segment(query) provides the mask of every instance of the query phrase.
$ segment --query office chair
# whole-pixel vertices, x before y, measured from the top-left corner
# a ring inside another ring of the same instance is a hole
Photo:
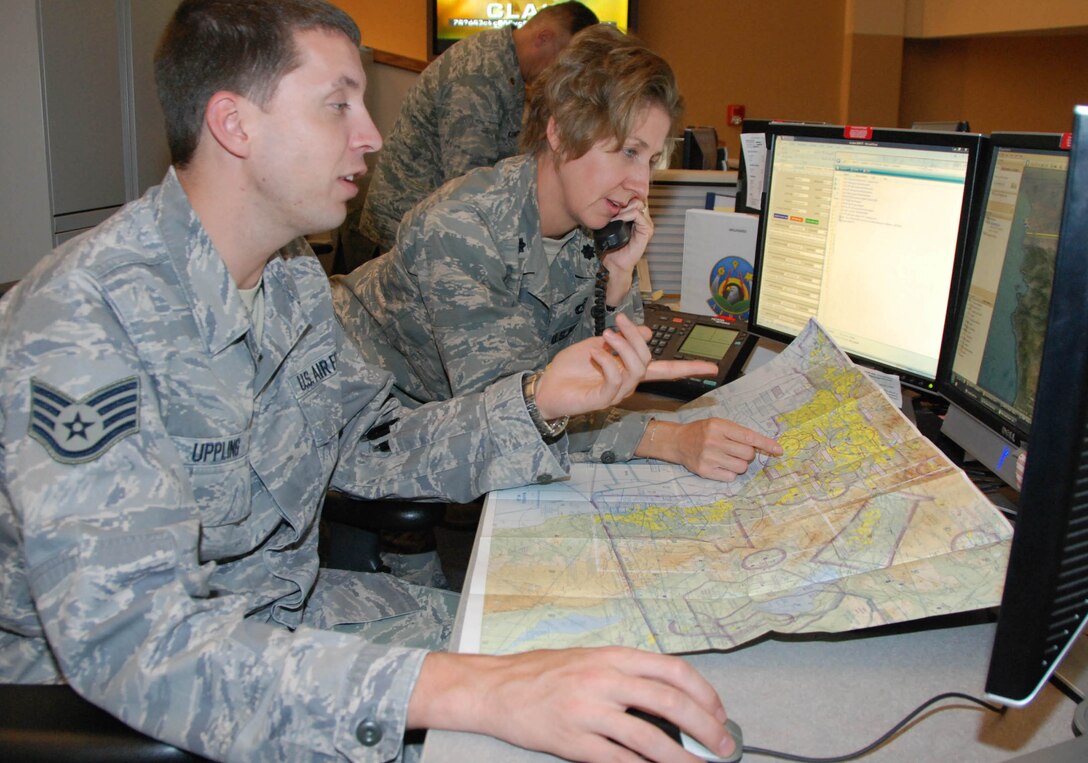
[[[422,545],[412,551],[434,551],[433,529],[443,521],[447,504],[418,502],[399,500],[362,500],[330,489],[327,493],[321,519],[321,534],[319,550],[323,565],[331,568],[367,572],[390,572],[380,557],[383,533],[418,534],[424,537]]]
[[[205,759],[149,737],[131,728],[83,698],[67,685],[30,685],[0,684],[0,758],[21,763],[66,763],[77,760],[83,763],[153,763],[179,761],[196,763]]]

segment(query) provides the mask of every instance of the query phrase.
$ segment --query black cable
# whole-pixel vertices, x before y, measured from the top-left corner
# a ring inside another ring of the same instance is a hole
[[[594,289],[594,301],[590,311],[594,321],[595,336],[602,336],[605,327],[606,305],[606,293],[609,277],[609,271],[602,262],[597,271]]]
[[[867,746],[857,751],[843,755],[831,757],[809,757],[744,745],[742,752],[804,763],[840,763],[858,758],[871,752],[888,741],[926,709],[940,701],[953,698],[967,700],[994,712],[1004,713],[1005,708],[959,692],[948,692],[934,696],[921,704],[889,730]]]

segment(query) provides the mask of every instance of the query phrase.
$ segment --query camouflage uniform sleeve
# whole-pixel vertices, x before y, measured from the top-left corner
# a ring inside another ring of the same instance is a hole
[[[572,460],[610,463],[626,461],[634,457],[634,452],[645,430],[653,416],[644,412],[630,411],[618,408],[613,408],[572,418],[568,424],[567,432]]]
[[[620,303],[610,310],[607,319],[607,325],[614,328],[616,315],[622,313],[626,315],[639,325],[645,322],[643,303],[641,297],[638,275],[636,270],[632,275],[632,287]]]
[[[301,627],[291,632],[247,617],[254,597],[214,587],[215,564],[200,559],[201,524],[215,508],[198,505],[176,446],[168,434],[155,381],[146,374],[128,332],[86,276],[58,278],[9,324],[2,399],[5,427],[7,491],[19,519],[30,587],[47,641],[65,677],[77,692],[142,732],[213,759],[250,760],[390,760],[398,754],[401,734],[391,732],[378,746],[364,747],[354,733],[367,718],[403,732],[407,701],[425,653],[370,645],[355,636]],[[136,394],[132,406],[136,424],[125,436],[74,459],[32,437],[30,378],[85,396],[123,379]]]
[[[676,413],[665,411],[634,411],[615,408],[571,418],[567,428],[568,444],[572,461],[590,461],[606,463],[622,462],[635,458],[635,451],[651,420],[678,421]]]
[[[660,411],[653,414],[612,408],[572,418],[567,428],[569,450],[574,461],[591,461],[609,463],[626,461],[635,457],[634,453],[651,418],[661,418]],[[622,312],[638,324],[644,323],[643,303],[640,295],[637,271],[633,276],[632,286],[621,302],[607,313],[606,325],[614,329],[617,315]],[[586,310],[584,322],[587,336],[592,336],[594,319],[590,311]]]
[[[437,132],[441,153],[444,181],[459,177],[473,168],[491,166],[506,156],[499,149],[505,142],[499,134],[503,121],[501,115],[504,108],[504,100],[490,77],[480,74],[467,74],[452,80],[445,86],[438,118]]]
[[[492,490],[533,483],[546,484],[570,473],[565,439],[549,444],[544,442],[528,415],[521,389],[522,374],[514,374],[487,387],[484,391],[410,409],[389,405],[359,413],[344,430],[341,458],[332,482],[340,490],[365,498],[412,498],[468,502]],[[346,342],[342,360],[351,375],[369,373],[357,353]]]

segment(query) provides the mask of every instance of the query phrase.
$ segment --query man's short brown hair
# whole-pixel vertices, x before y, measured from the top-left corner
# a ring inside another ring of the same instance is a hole
[[[226,90],[245,96],[263,107],[272,97],[281,79],[300,64],[294,38],[295,31],[318,29],[342,32],[357,46],[361,40],[358,27],[345,12],[322,0],[184,0],[177,9],[165,31],[155,55],[155,77],[166,126],[172,164],[183,168],[191,159],[197,146],[208,101],[215,92]]]

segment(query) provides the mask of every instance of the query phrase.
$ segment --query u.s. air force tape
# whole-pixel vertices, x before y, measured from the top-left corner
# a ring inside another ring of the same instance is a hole
[[[130,377],[113,383],[77,400],[37,379],[31,379],[29,435],[43,446],[53,459],[61,463],[74,464],[95,460],[119,440],[139,430],[139,404],[140,390],[138,377]]]

